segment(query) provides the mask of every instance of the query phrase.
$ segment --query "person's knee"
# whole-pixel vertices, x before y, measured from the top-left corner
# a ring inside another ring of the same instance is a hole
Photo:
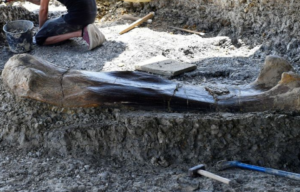
[[[40,46],[44,44],[45,40],[43,40],[40,38],[36,38],[36,44]]]
[[[45,40],[48,38],[44,36],[38,33],[37,33],[35,37],[35,43],[38,45],[43,45],[45,41]]]

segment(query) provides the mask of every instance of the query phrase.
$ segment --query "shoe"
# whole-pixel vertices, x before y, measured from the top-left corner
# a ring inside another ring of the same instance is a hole
[[[82,38],[86,41],[89,46],[89,50],[91,50],[101,45],[106,41],[105,37],[100,31],[94,24],[90,24],[84,28],[83,36]]]

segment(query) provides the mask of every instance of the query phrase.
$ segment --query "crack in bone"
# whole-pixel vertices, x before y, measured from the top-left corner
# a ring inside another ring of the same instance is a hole
[[[64,107],[64,104],[63,104],[65,97],[63,83],[64,78],[65,74],[66,74],[71,70],[69,69],[63,73],[62,74],[60,80],[60,84],[62,97],[60,98],[62,98],[61,101],[61,106]]]
[[[171,106],[171,101],[174,96],[175,96],[176,92],[178,92],[180,87],[181,89],[182,87],[183,86],[179,83],[177,84],[176,85],[176,86],[173,92],[173,94],[169,100],[168,103],[168,110],[171,111],[171,107],[170,104]]]

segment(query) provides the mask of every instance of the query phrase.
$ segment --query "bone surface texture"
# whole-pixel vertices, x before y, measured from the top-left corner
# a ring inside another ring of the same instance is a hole
[[[219,94],[215,91],[218,87],[209,89],[205,87],[184,85],[152,75],[146,73],[129,71],[111,72],[93,72],[78,70],[68,70],[55,67],[46,61],[34,57],[28,54],[20,54],[12,57],[8,60],[2,73],[3,81],[10,92],[19,97],[34,99],[54,105],[62,107],[84,107],[107,106],[129,106],[141,109],[181,111],[200,111],[207,112],[220,111],[243,112],[275,110],[288,111],[297,111],[300,109],[299,105],[300,87],[300,76],[294,73],[292,68],[288,62],[281,58],[272,56],[267,57],[265,64],[256,81],[250,84],[237,87],[231,86],[226,87],[226,94]]]

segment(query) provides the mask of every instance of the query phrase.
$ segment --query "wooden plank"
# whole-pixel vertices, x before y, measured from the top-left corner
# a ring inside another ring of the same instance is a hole
[[[131,24],[131,25],[119,33],[121,35],[129,31],[145,22],[149,19],[153,18],[154,16],[154,12],[152,12],[150,13],[144,17]]]
[[[196,65],[189,64],[176,61],[162,56],[158,56],[145,61],[137,65],[135,65],[135,69],[137,70],[149,72],[156,74],[172,77],[186,72],[194,70],[197,68]]]

